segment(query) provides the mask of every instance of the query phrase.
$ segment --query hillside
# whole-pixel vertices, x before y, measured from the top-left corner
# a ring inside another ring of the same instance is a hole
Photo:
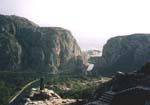
[[[81,51],[76,41],[69,30],[57,27],[41,27],[37,25],[29,20],[22,17],[14,16],[8,16],[0,15],[0,66],[0,70],[14,71],[19,70],[39,71],[46,72],[44,71],[53,72],[58,72],[60,69],[62,73],[63,70],[73,71],[74,70],[79,70],[79,71],[84,69],[84,62],[81,55]]]
[[[103,73],[108,74],[108,71],[110,74],[118,71],[124,71],[124,72],[136,70],[142,67],[146,62],[150,61],[150,54],[149,56],[150,50],[150,34],[131,34],[133,35],[123,36],[119,36],[109,39],[105,45],[104,45],[103,49],[102,58],[101,56],[96,64],[95,65],[97,71],[98,69],[100,73]]]

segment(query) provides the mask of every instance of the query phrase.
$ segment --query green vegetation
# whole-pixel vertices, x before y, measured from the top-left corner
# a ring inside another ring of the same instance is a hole
[[[24,87],[26,84],[38,78],[42,77],[46,78],[44,80],[46,84],[45,86],[46,88],[54,90],[57,93],[63,98],[70,98],[81,99],[85,99],[90,98],[92,94],[95,89],[96,84],[101,82],[101,77],[87,76],[77,75],[73,75],[59,74],[59,75],[39,73],[23,72],[0,72],[0,102],[2,105],[6,105],[8,104],[8,100]],[[26,93],[30,89],[31,87],[26,91]]]
[[[7,87],[9,86],[2,81],[0,81],[0,95],[1,99],[0,97],[0,103],[3,105],[7,105],[7,99],[9,99],[9,95],[10,96],[13,89]]]
[[[29,82],[37,78],[41,77],[42,74],[40,73],[29,73],[25,72],[27,73],[23,72],[0,72],[0,98],[1,96],[0,101],[0,105],[8,105],[8,100],[13,96],[20,90],[21,90],[22,87]]]
[[[90,76],[90,77],[85,76],[69,75],[58,75],[50,79],[46,86],[48,88],[53,90],[57,93],[63,98],[70,98],[81,99],[85,99],[90,98],[92,94],[95,89],[96,84],[100,82],[101,82],[101,77],[94,77]]]

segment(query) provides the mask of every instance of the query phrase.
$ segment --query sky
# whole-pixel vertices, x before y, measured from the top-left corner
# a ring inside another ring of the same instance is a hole
[[[17,15],[23,17],[25,17],[34,22],[42,26],[62,27],[71,31],[73,35],[76,39],[82,50],[95,49],[99,49],[101,50],[103,46],[109,38],[120,35],[126,35],[134,33],[150,33],[150,7],[149,5],[150,1],[148,0],[0,0],[0,14],[11,15]]]

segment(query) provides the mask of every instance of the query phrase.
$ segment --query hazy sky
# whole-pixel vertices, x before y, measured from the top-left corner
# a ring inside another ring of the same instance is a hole
[[[41,26],[52,26],[63,27],[70,30],[73,34],[73,35],[77,40],[80,46],[83,50],[86,49],[92,49],[96,48],[100,49],[105,44],[107,39],[113,36],[130,34],[133,33],[150,33],[150,7],[149,5],[150,1],[148,0],[0,0],[0,12],[1,14],[16,15],[28,18]]]

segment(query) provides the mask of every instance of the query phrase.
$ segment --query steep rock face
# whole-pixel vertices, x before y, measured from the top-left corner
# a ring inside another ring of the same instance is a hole
[[[128,71],[138,69],[145,63],[149,61],[150,61],[150,54],[149,56],[150,50],[150,34],[132,34],[134,35],[124,36],[120,36],[109,39],[105,45],[103,49],[103,53],[101,58],[100,59],[98,64],[96,65],[100,68],[105,70],[106,73],[108,69],[110,72],[114,72],[118,70],[121,71]]]
[[[21,57],[20,55],[22,51],[21,47],[12,34],[6,33],[0,33],[0,64],[1,70],[7,70],[11,69],[13,70],[19,68],[19,65],[21,61]]]
[[[37,71],[55,71],[58,69],[69,69],[67,70],[73,69],[77,69],[75,68],[71,68],[71,65],[74,65],[74,67],[78,67],[75,63],[79,62],[80,60],[76,59],[81,56],[81,62],[82,60],[80,47],[78,46],[76,41],[72,35],[71,32],[65,29],[56,27],[40,27],[27,19],[15,16],[8,16],[0,15],[0,50],[0,59],[1,57],[0,64],[0,69],[6,70],[19,69],[25,69],[23,70],[31,69]],[[81,64],[83,67],[83,62],[82,64]]]

